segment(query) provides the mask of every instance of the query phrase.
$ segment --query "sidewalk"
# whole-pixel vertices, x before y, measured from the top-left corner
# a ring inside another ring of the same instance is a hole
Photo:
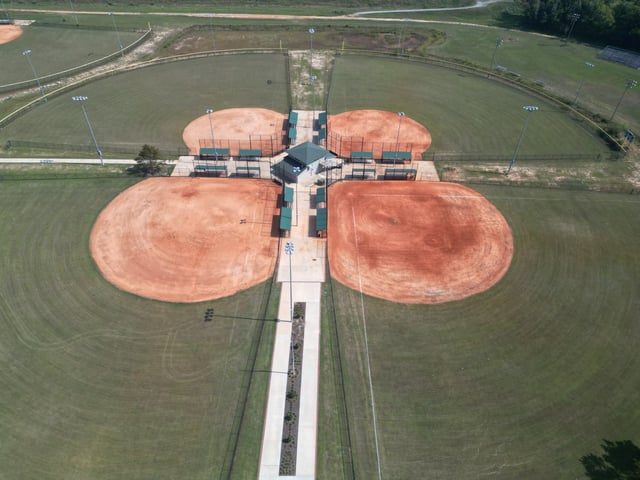
[[[281,252],[277,275],[277,279],[282,285],[278,316],[279,321],[276,331],[259,469],[259,480],[285,479],[315,480],[317,445],[317,429],[320,337],[321,285],[325,278],[326,240],[315,237],[315,226],[310,224],[316,210],[311,208],[311,195],[315,193],[315,186],[311,183],[289,185],[295,189],[293,212],[293,223],[290,237],[286,241],[294,243],[294,251],[291,257]],[[279,476],[283,426],[286,400],[287,376],[291,344],[291,302],[306,302],[304,337],[301,371],[300,406],[298,417],[298,427],[295,476]]]

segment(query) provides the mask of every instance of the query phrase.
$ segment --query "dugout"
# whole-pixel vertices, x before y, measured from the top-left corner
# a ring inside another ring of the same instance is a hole
[[[262,150],[258,149],[239,149],[237,161],[243,161],[247,162],[252,161],[260,161],[262,154]]]
[[[325,206],[326,202],[326,187],[318,187],[316,191],[316,204],[318,208],[321,208]]]
[[[316,218],[316,232],[318,237],[325,238],[327,235],[327,208],[318,208]]]
[[[292,209],[289,207],[281,207],[279,227],[282,236],[289,236],[291,231],[292,223]]]
[[[417,171],[416,169],[408,168],[386,168],[384,174],[384,180],[416,180]]]
[[[384,163],[400,162],[403,163],[411,162],[412,158],[412,152],[408,151],[382,151],[382,157],[381,161]]]
[[[284,187],[283,199],[284,205],[290,208],[292,204],[294,199],[294,189],[290,187]]]
[[[353,168],[351,174],[351,179],[374,179],[376,174],[376,168],[372,167],[363,167],[359,168]]]
[[[352,151],[349,157],[349,161],[353,163],[373,163],[374,159],[373,152],[371,151]]]
[[[225,161],[229,160],[230,156],[230,148],[215,148],[200,148],[199,153],[199,159],[206,161]]]
[[[194,165],[194,172],[195,176],[203,176],[222,177],[226,177],[228,172],[226,165],[219,165],[199,164]]]

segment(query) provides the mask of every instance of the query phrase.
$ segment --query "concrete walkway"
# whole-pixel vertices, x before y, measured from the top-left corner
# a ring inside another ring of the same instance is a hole
[[[289,256],[281,252],[277,275],[277,279],[282,285],[278,316],[279,321],[276,331],[260,461],[259,480],[291,479],[302,480],[315,480],[316,465],[320,332],[321,286],[325,279],[326,240],[317,238],[314,224],[315,208],[311,201],[316,189],[312,178],[305,183],[288,185],[294,190],[293,214],[291,236],[286,240],[294,243],[294,254]],[[303,350],[301,370],[300,407],[298,418],[298,426],[295,476],[279,476],[283,429],[286,400],[287,376],[291,346],[291,302],[306,302]],[[311,112],[300,112],[298,129],[298,143],[312,139]]]

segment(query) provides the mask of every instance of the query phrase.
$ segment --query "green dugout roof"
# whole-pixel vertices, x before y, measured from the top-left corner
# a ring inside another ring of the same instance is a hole
[[[229,148],[201,148],[199,151],[200,156],[206,155],[207,156],[228,156],[229,154]]]
[[[321,187],[317,189],[316,194],[316,201],[319,202],[326,202],[326,189],[325,187]]]
[[[297,125],[298,121],[298,113],[294,111],[291,111],[289,115],[289,124],[292,125]]]
[[[294,194],[294,189],[290,187],[285,187],[284,192],[284,202],[289,203],[293,202]]]
[[[239,149],[239,156],[242,157],[261,157],[263,152],[259,149]]]
[[[352,151],[350,155],[350,158],[363,159],[372,159],[373,157],[373,152],[371,151]]]
[[[324,112],[320,112],[318,116],[318,125],[320,125],[321,126],[326,124],[327,122],[327,116],[326,112],[322,111]]]
[[[319,208],[318,210],[317,208],[316,225],[316,230],[327,230],[327,209],[325,208]]]
[[[289,139],[295,141],[295,140],[297,137],[297,132],[295,127],[291,127],[288,132],[288,135]]]
[[[292,209],[288,207],[282,207],[280,215],[280,230],[291,230],[292,220]]]
[[[383,151],[382,154],[382,159],[387,160],[399,159],[402,160],[411,160],[412,156],[412,152],[398,151],[399,152],[393,151]]]

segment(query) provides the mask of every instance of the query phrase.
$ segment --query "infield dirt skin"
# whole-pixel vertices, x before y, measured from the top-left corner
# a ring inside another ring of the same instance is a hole
[[[482,195],[462,185],[436,182],[373,182],[346,182],[332,186],[329,192],[328,254],[332,276],[341,283],[369,295],[400,303],[433,304],[459,300],[488,289],[499,281],[508,270],[514,251],[512,232],[502,214]]]
[[[16,39],[22,35],[23,31],[21,27],[17,25],[0,25],[0,45],[3,44],[8,43]]]
[[[235,180],[208,178],[151,178],[143,181],[126,190],[113,200],[100,214],[91,233],[90,244],[91,253],[99,269],[107,280],[119,288],[143,297],[172,302],[197,302],[228,296],[268,279],[274,271],[278,238],[272,232],[273,217],[278,215],[277,200],[280,188],[272,182],[261,180]]]

